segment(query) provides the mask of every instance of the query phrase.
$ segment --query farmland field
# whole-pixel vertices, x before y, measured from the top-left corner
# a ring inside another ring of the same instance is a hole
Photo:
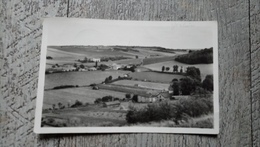
[[[172,74],[165,73],[149,72],[133,72],[135,73],[130,73],[130,77],[132,77],[134,79],[142,81],[146,81],[162,83],[170,83],[174,78],[179,79],[186,77],[182,75]]]
[[[49,74],[45,75],[45,89],[49,89],[57,86],[64,85],[79,85],[79,86],[92,84],[93,83],[100,83],[105,80],[105,78],[111,75],[113,78],[117,78],[118,76],[122,76],[125,74],[130,73],[127,71],[87,71],[85,72],[68,72]]]
[[[56,49],[64,51],[64,52],[73,53],[81,54],[87,57],[93,57],[91,58],[95,57],[110,56],[125,56],[132,57],[138,54],[138,53],[135,54],[121,51],[111,49],[111,48],[98,49],[97,47],[96,47],[87,46],[83,48],[73,47],[65,47],[63,48],[59,47],[55,47]]]
[[[133,86],[120,85],[110,84],[99,84],[100,89],[104,89],[114,91],[122,92],[127,93],[134,94],[142,96],[148,96],[152,93],[157,93],[160,91],[158,90],[146,88],[137,87]]]
[[[183,63],[182,63],[175,61],[168,61],[166,62],[157,63],[153,64],[145,65],[144,67],[148,68],[152,70],[159,71],[161,71],[162,67],[162,66],[169,67],[170,67],[170,71],[168,72],[172,72],[172,68],[174,64],[175,65],[186,67],[193,66],[199,68],[201,72],[201,76],[202,80],[204,79],[206,75],[211,74],[213,74],[213,64],[199,64],[191,65]]]
[[[170,84],[159,83],[149,82],[136,81],[132,80],[122,80],[118,81],[112,83],[114,84],[119,85],[136,86],[134,85],[138,84],[138,87],[148,88],[160,90],[168,90],[168,89],[170,85]]]
[[[115,91],[105,90],[93,90],[89,87],[81,87],[79,88],[71,88],[55,90],[49,90],[44,92],[44,107],[47,108],[51,107],[53,105],[51,104],[56,104],[60,102],[65,105],[74,103],[75,103],[76,100],[78,100],[84,103],[94,103],[95,99],[98,98],[102,98],[102,97],[110,95],[121,99],[125,97],[125,93]]]

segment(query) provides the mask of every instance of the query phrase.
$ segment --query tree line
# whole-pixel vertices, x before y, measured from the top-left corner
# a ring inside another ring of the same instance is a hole
[[[193,64],[208,64],[213,63],[213,48],[206,48],[201,50],[195,51],[189,51],[189,53],[188,54],[180,55],[175,58],[175,61],[182,62],[180,63]]]
[[[186,72],[187,77],[179,79],[173,79],[171,82],[171,88],[173,91],[173,95],[183,95],[200,94],[210,93],[214,90],[213,75],[207,75],[203,81],[201,83],[201,74],[199,68],[193,67],[188,67],[187,70],[187,74]]]

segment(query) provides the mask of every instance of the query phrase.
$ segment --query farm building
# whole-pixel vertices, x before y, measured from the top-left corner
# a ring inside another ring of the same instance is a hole
[[[101,62],[101,59],[99,58],[90,58],[90,61],[97,62]]]
[[[92,67],[87,70],[92,71],[96,71],[97,69],[98,68]]]
[[[151,103],[156,102],[156,98],[154,97],[145,97],[139,96],[137,102],[142,103]]]
[[[170,96],[169,92],[163,92],[159,93],[156,97],[158,98],[156,99],[160,101],[165,100],[170,98]]]
[[[83,68],[79,68],[78,71],[87,71],[87,69]]]
[[[116,107],[120,106],[120,101],[116,100],[118,101],[105,102],[103,103],[103,107]]]
[[[123,67],[121,66],[123,65],[121,65],[114,63],[112,65],[112,69],[117,70]]]
[[[71,65],[63,65],[62,68],[63,71],[75,71],[76,69],[77,68]]]

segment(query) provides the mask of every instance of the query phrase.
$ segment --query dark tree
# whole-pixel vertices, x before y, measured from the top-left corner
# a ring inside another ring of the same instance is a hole
[[[73,108],[78,107],[83,105],[83,103],[81,101],[77,100],[76,99],[75,105],[74,103],[71,107]]]
[[[177,81],[178,83],[178,79],[175,78],[171,81],[173,82]]]
[[[180,66],[180,73],[183,73],[183,66]]]
[[[171,69],[168,67],[165,68],[167,72],[168,71]]]
[[[179,95],[179,83],[177,79],[174,79],[173,84],[172,82],[173,95]]]
[[[52,104],[52,108],[53,110],[57,107],[56,106],[55,104]]]
[[[214,90],[213,83],[214,85],[213,80],[213,75],[207,75],[203,81],[202,83],[202,87],[207,90],[209,91],[213,91]]]
[[[125,94],[126,99],[130,99],[131,98],[131,94],[127,94],[129,93]]]
[[[178,55],[175,59],[176,61],[189,64],[203,64],[201,63],[208,64],[213,63],[213,48],[208,48],[203,49],[194,51],[189,51],[189,53],[187,54],[182,55]]]
[[[77,68],[77,64],[75,62],[73,66],[76,68]]]
[[[195,92],[195,90],[198,85],[195,81],[189,78],[184,78],[180,79],[180,89],[182,93],[182,95],[190,95],[194,90]]]
[[[79,67],[83,69],[84,67],[85,69],[85,67],[82,63]]]
[[[105,83],[109,83],[109,81],[110,81],[108,77],[107,77],[104,82]]]
[[[134,56],[136,57],[136,59],[140,58],[137,56],[139,55]]]
[[[112,80],[112,76],[111,75],[107,78],[111,81]]]
[[[59,109],[63,108],[62,107],[62,103],[59,102],[58,105]]]
[[[162,66],[162,72],[164,72],[165,68],[165,66]]]
[[[138,95],[133,95],[132,100],[134,102],[138,102]]]
[[[199,81],[201,81],[201,76],[199,68],[193,67],[188,67],[187,69],[187,73],[186,74],[191,77]]]
[[[98,67],[98,61],[95,62],[95,67]]]
[[[178,65],[174,65],[173,68],[173,72],[178,72]]]
[[[98,99],[95,99],[94,103],[97,104],[101,103],[102,101],[102,99],[100,98],[96,98]]]
[[[47,56],[46,59],[50,60],[53,59],[51,56]]]
[[[113,100],[113,97],[111,96],[105,96],[103,97],[102,98],[102,102],[108,102]]]

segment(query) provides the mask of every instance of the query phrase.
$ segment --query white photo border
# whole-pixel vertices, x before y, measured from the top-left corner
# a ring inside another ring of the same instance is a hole
[[[122,20],[101,20],[89,19],[67,18],[45,18],[43,22],[43,27],[42,40],[40,60],[40,66],[37,97],[36,104],[34,131],[34,132],[38,134],[47,134],[70,133],[167,133],[190,134],[210,134],[215,135],[219,133],[219,80],[218,57],[218,28],[217,21],[168,21],[164,23],[169,23],[173,25],[178,24],[176,25],[183,26],[181,25],[188,26],[210,26],[213,31],[213,62],[214,92],[213,96],[214,110],[213,114],[214,118],[214,126],[212,129],[198,128],[187,128],[181,127],[177,128],[163,127],[131,127],[133,126],[127,127],[57,127],[51,127],[49,128],[45,127],[41,127],[41,123],[43,103],[44,88],[45,74],[46,58],[48,42],[48,30],[50,25],[54,24],[58,25],[61,22],[75,22],[80,21],[78,22],[91,21],[97,21],[97,23],[100,23],[108,21],[114,23],[122,22]],[[124,22],[137,23],[144,23],[150,24],[162,21],[126,21]]]

